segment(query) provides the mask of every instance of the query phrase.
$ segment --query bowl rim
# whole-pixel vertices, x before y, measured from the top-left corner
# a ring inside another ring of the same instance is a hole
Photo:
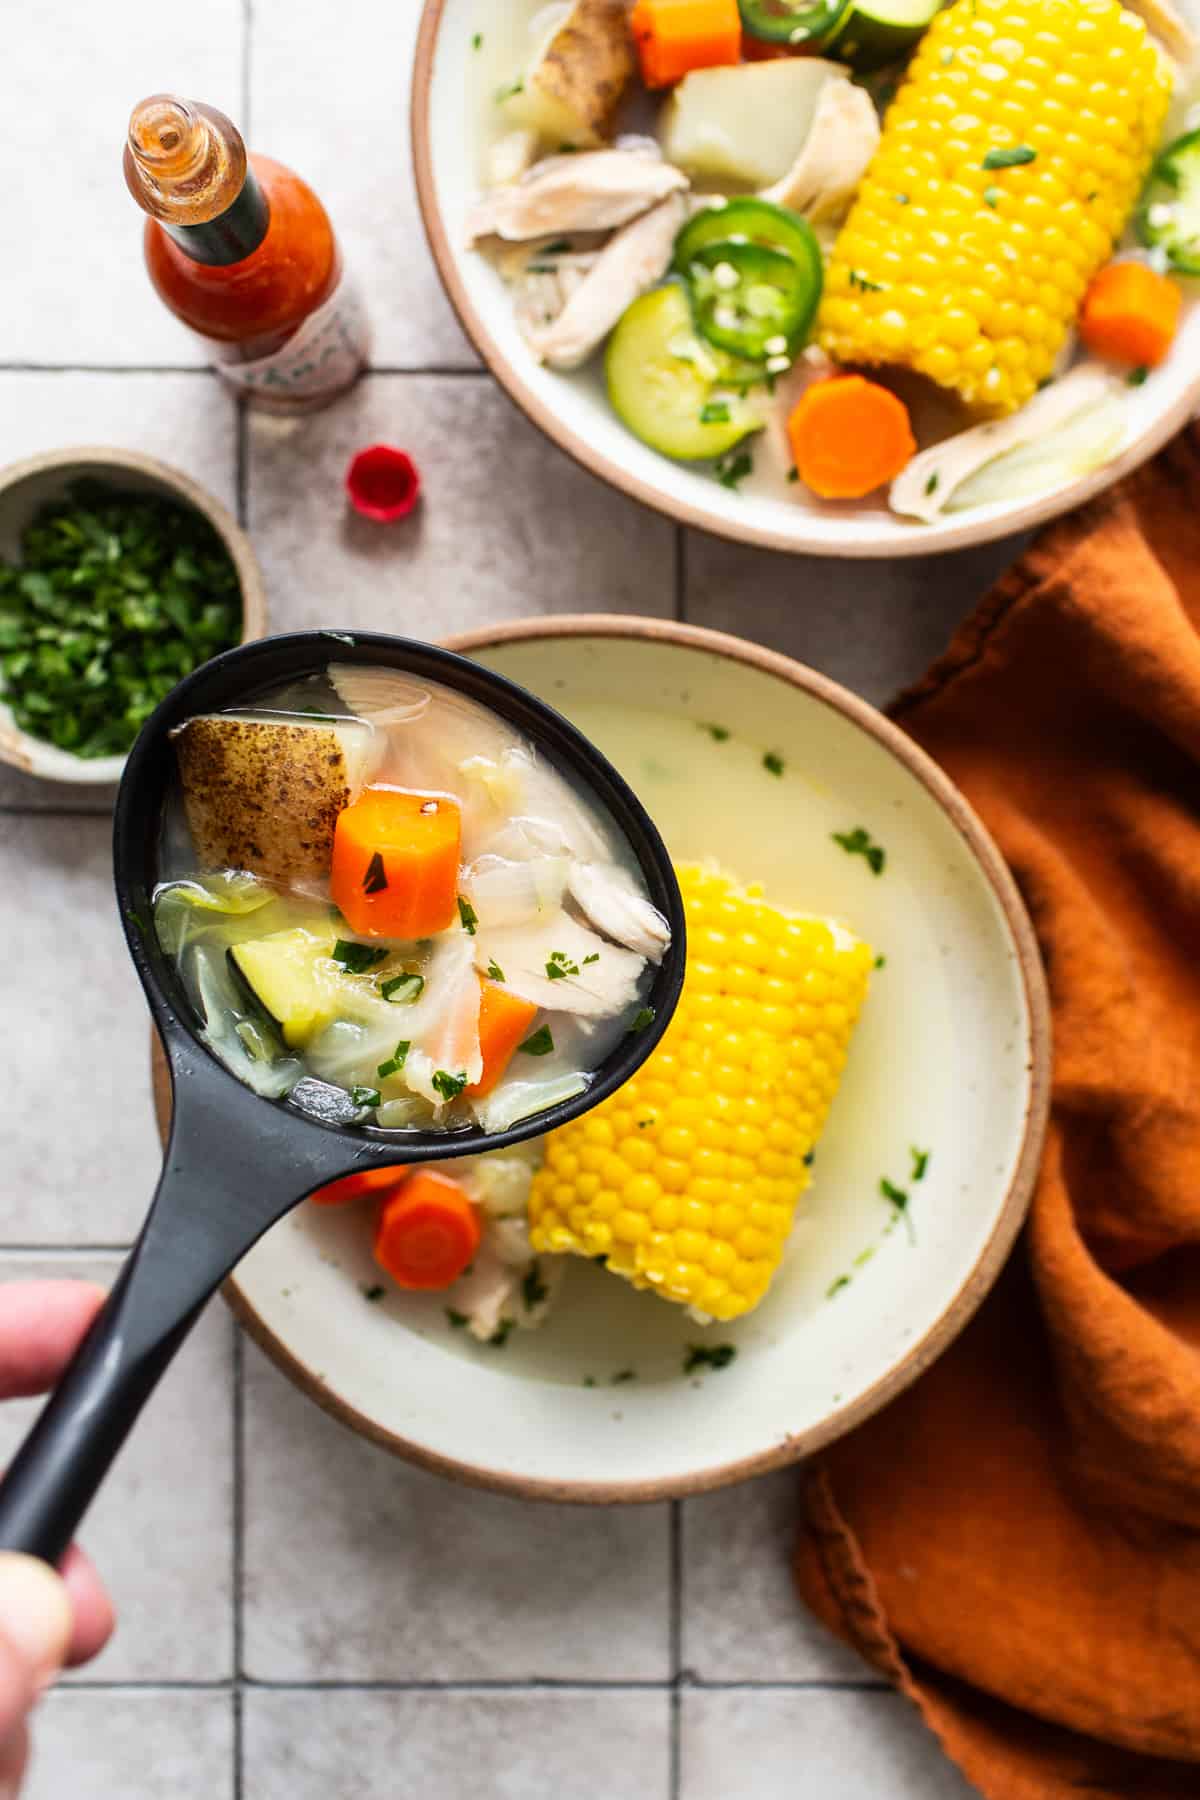
[[[1200,399],[1200,369],[1181,382],[1178,392],[1154,422],[1105,465],[1047,494],[987,509],[983,518],[968,513],[928,525],[898,519],[858,539],[827,539],[804,525],[801,512],[795,533],[716,513],[662,491],[595,448],[532,390],[515,365],[499,348],[467,291],[436,194],[430,122],[434,60],[448,0],[423,0],[410,88],[410,142],[419,212],[441,284],[464,332],[501,388],[542,434],[585,470],[654,512],[710,535],[795,555],[819,555],[854,561],[928,556],[976,546],[1027,531],[1085,503],[1149,459],[1187,422]]]
[[[189,475],[170,464],[137,451],[110,446],[84,444],[38,454],[0,466],[0,500],[29,478],[86,465],[143,476],[160,483],[213,525],[229,553],[237,573],[242,610],[241,644],[263,637],[268,626],[264,578],[249,537],[228,508]],[[80,773],[69,775],[37,767],[43,753],[51,751],[68,758],[72,754],[18,729],[0,695],[0,760],[33,778],[59,781],[68,785],[91,786],[119,781],[126,759],[125,755],[86,760],[72,759]]]
[[[1013,878],[985,826],[951,780],[909,736],[859,696],[783,654],[730,635],[683,623],[617,614],[577,614],[522,619],[479,628],[447,638],[443,646],[464,655],[520,642],[598,637],[664,643],[706,652],[775,677],[866,731],[914,776],[943,810],[979,866],[1001,910],[1016,955],[1028,1013],[1028,1085],[1022,1139],[1014,1170],[987,1240],[957,1294],[903,1357],[859,1396],[829,1413],[823,1421],[753,1454],[697,1472],[642,1481],[563,1481],[514,1474],[449,1457],[384,1427],[334,1391],[266,1324],[239,1285],[236,1269],[221,1290],[242,1328],[295,1385],[335,1419],[388,1451],[433,1472],[491,1491],[526,1499],[593,1504],[647,1503],[696,1495],[775,1470],[810,1455],[867,1420],[920,1376],[966,1326],[995,1282],[1025,1219],[1037,1175],[1049,1111],[1051,1063],[1051,1022],[1045,974],[1030,919]],[[170,1092],[165,1062],[155,1033],[153,1069],[154,1105],[161,1132],[169,1118]]]

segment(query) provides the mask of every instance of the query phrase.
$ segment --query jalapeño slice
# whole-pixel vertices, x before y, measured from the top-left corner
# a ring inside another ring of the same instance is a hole
[[[829,34],[846,8],[847,0],[737,0],[744,31],[751,36],[765,42],[792,46],[817,45]]]

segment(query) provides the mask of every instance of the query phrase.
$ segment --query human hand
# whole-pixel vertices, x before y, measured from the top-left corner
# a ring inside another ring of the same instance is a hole
[[[28,1755],[28,1717],[39,1696],[61,1668],[89,1661],[105,1645],[115,1620],[110,1601],[86,1557],[72,1545],[58,1574],[33,1557],[0,1552],[0,1800],[12,1800],[19,1790]],[[102,1288],[81,1281],[30,1281],[0,1285],[0,1400],[42,1393],[57,1381],[105,1298]]]

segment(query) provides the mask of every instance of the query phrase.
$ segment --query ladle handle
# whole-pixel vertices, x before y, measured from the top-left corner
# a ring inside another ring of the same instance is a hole
[[[284,1117],[219,1068],[192,1041],[181,1038],[169,1045],[174,1091],[172,1130],[160,1182],[145,1225],[101,1311],[0,1483],[0,1550],[23,1551],[55,1565],[61,1560],[78,1525],[145,1403],[215,1288],[263,1232],[311,1189],[346,1171],[346,1150],[333,1136]]]

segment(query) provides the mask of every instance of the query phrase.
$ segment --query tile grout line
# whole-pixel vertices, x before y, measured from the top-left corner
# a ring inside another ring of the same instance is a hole
[[[682,1663],[683,1565],[682,1544],[683,1520],[682,1502],[676,1498],[670,1502],[669,1523],[669,1649],[671,1676],[669,1693],[668,1800],[680,1800],[681,1784],[681,1725],[683,1668]]]

